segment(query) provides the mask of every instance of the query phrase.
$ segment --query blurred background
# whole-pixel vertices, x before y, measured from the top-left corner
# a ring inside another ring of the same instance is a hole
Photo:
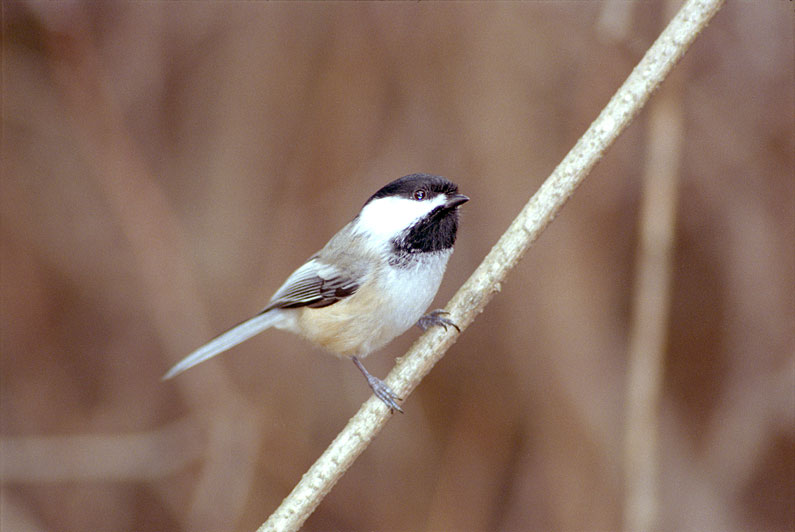
[[[610,98],[670,18],[663,3],[598,2],[452,3],[3,2],[0,305],[2,487],[1,528],[13,531],[252,531],[271,513],[371,392],[353,364],[331,357],[286,333],[272,330],[166,383],[159,379],[171,365],[208,339],[261,309],[282,280],[353,216],[371,193],[395,177],[420,171],[448,176],[473,200],[463,207],[460,237],[434,308],[444,306]],[[661,162],[676,176],[678,201],[659,401],[657,512],[657,530],[792,530],[795,525],[795,296],[795,181],[793,177],[793,3],[730,2],[717,15],[643,112],[613,146],[488,306],[442,360],[311,516],[304,530],[613,530],[621,528],[629,494],[624,440],[642,194],[651,150],[660,137],[673,139],[674,155]],[[420,332],[412,330],[366,361],[371,372],[383,377]],[[679,130],[649,127],[654,106],[663,99]]]

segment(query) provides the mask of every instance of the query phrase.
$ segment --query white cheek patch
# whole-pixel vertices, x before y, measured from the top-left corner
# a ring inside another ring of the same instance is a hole
[[[368,233],[386,240],[393,237],[419,220],[435,208],[444,204],[447,199],[442,193],[430,200],[419,201],[393,196],[375,199],[366,205],[361,211],[355,227],[355,231]]]

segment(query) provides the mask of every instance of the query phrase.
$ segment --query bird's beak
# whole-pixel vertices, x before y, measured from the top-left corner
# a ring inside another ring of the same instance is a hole
[[[452,209],[456,208],[469,200],[470,198],[462,194],[456,194],[449,197],[445,203],[445,209]]]

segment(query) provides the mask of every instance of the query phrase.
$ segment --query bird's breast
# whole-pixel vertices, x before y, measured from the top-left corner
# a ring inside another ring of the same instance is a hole
[[[314,343],[340,356],[350,357],[354,356],[363,357],[379,349],[414,325],[426,310],[436,295],[448,260],[452,250],[446,250],[438,252],[418,254],[411,262],[397,266],[385,266],[373,272],[372,277],[363,283],[356,293],[332,305],[317,309],[301,308],[297,319],[297,332]]]

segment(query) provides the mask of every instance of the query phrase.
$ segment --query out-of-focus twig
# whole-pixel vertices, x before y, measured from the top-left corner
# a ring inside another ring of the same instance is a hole
[[[598,18],[596,27],[599,34],[608,40],[619,42],[625,40],[632,29],[632,11],[636,7],[633,3],[620,0],[606,0],[600,4],[600,13]]]
[[[648,126],[648,150],[644,171],[638,245],[636,255],[636,270],[628,348],[629,367],[627,377],[626,418],[624,441],[624,461],[625,495],[623,520],[625,531],[647,531],[657,529],[658,490],[657,485],[659,413],[669,313],[673,246],[675,234],[679,163],[681,155],[683,126],[680,76],[674,74],[650,107]],[[673,2],[667,2],[668,12],[673,10]]]
[[[150,480],[168,476],[200,458],[206,445],[205,438],[197,426],[188,417],[157,430],[127,434],[3,437],[1,442],[3,451],[2,472],[3,482],[65,482],[87,480]]]
[[[721,6],[723,0],[690,0],[683,6],[590,127],[523,209],[477,269],[451,300],[447,308],[453,320],[464,330],[483,309],[528,248],[555,216],[605,151],[630,122]],[[279,507],[260,528],[259,532],[297,530],[356,458],[366,448],[390,417],[388,408],[372,396],[359,410],[321,456],[311,467]],[[457,333],[435,329],[424,334],[398,363],[387,378],[387,382],[401,397],[406,397],[457,339]]]
[[[12,530],[16,532],[43,532],[48,530],[40,520],[21,504],[5,489],[0,492],[0,519],[0,530]]]
[[[126,127],[123,114],[107,85],[107,79],[81,14],[75,10],[64,32],[55,27],[47,34],[53,77],[73,121],[76,143],[90,167],[90,176],[95,180],[127,241],[154,324],[165,352],[180,356],[192,346],[185,339],[207,338],[209,331],[206,309],[199,296],[198,285],[186,259],[187,247],[180,223],[159,182],[150,172]],[[204,463],[185,528],[195,530],[214,530],[228,528],[236,523],[242,511],[253,476],[261,431],[254,409],[234,388],[222,372],[210,370],[202,373],[204,379],[182,379],[177,383],[187,403],[195,410],[206,409],[209,396],[215,397],[216,414],[209,419],[200,415],[197,419],[206,421],[207,434]]]

